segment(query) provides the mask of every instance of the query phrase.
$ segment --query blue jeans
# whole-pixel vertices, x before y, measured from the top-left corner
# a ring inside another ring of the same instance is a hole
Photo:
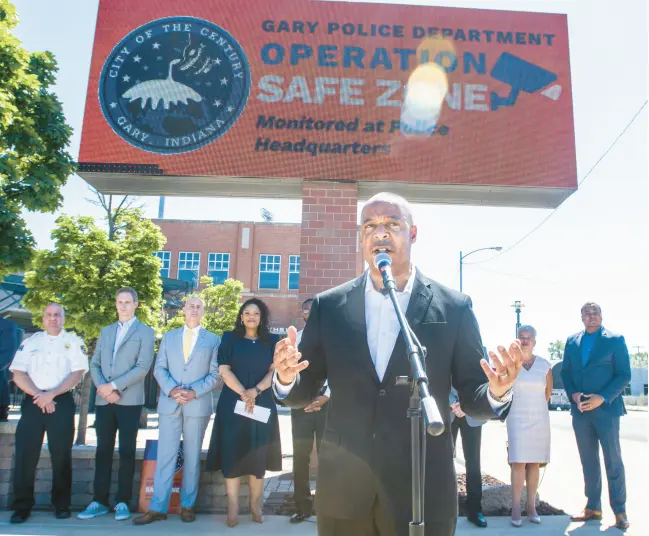
[[[619,439],[620,417],[600,408],[582,414],[573,410],[573,428],[575,433],[583,470],[587,503],[586,509],[601,510],[602,481],[599,454],[600,443],[602,448],[608,484],[610,505],[615,514],[625,513],[626,494],[625,473]]]

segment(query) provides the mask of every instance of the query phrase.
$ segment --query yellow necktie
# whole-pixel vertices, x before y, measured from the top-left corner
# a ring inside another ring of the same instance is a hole
[[[190,355],[190,351],[193,335],[191,330],[185,330],[183,340],[183,350],[185,363],[187,363]]]

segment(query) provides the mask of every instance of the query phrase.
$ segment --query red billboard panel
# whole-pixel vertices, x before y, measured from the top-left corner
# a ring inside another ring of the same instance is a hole
[[[275,195],[290,194],[301,179],[350,180],[381,185],[399,183],[417,188],[418,197],[435,199],[435,191],[455,192],[451,197],[460,202],[488,190],[494,203],[519,204],[513,191],[528,191],[527,204],[556,205],[576,188],[576,163],[566,15],[379,4],[285,0],[266,2],[239,0],[133,2],[129,0],[100,0],[79,160],[82,175],[105,191],[197,195],[242,194],[265,179],[276,185]]]

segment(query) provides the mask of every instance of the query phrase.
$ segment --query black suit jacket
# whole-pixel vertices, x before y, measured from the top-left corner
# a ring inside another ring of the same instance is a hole
[[[288,397],[277,402],[293,408],[305,407],[314,397],[327,378],[331,392],[325,430],[320,450],[316,501],[318,514],[339,518],[356,518],[369,516],[376,496],[397,522],[404,523],[411,519],[411,481],[410,424],[406,414],[409,400],[409,388],[395,386],[395,377],[409,375],[410,368],[402,335],[398,337],[383,380],[379,381],[368,347],[365,314],[365,274],[357,279],[316,296],[298,349],[310,364],[299,376]],[[448,403],[452,375],[463,411],[483,421],[495,416],[487,398],[488,383],[479,363],[483,355],[481,337],[469,298],[427,278],[418,271],[406,314],[407,320],[428,353],[426,362],[431,394],[435,398],[446,426],[445,432],[437,437],[427,436],[425,495],[427,522],[446,521],[457,516],[457,489]]]

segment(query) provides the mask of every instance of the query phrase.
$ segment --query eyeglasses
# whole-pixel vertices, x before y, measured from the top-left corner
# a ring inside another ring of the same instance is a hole
[[[583,312],[582,315],[582,317],[586,318],[587,317],[597,317],[601,316],[601,313],[599,312]]]

